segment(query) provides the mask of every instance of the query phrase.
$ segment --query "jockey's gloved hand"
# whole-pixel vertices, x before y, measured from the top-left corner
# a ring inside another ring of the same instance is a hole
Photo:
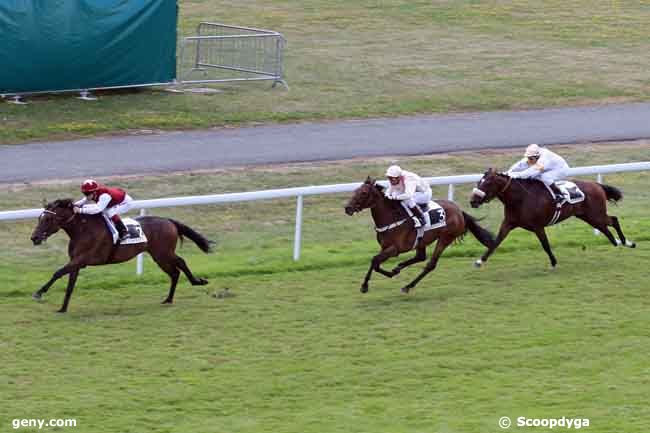
[[[514,179],[519,179],[521,177],[519,173],[517,172],[513,172],[509,174],[510,177]]]
[[[74,206],[73,209],[73,213],[80,213],[81,209],[79,206]]]

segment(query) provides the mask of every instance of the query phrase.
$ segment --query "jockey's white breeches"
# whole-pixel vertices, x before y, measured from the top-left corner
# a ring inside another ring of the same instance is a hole
[[[117,214],[122,214],[127,212],[131,209],[132,205],[132,199],[127,193],[124,200],[119,204],[109,208],[107,208],[102,212],[109,218],[110,218]]]
[[[410,208],[414,207],[417,204],[427,204],[431,201],[432,197],[432,190],[430,189],[425,192],[415,192],[414,195],[410,199],[404,200],[404,203]]]
[[[536,178],[542,181],[545,185],[549,186],[556,181],[565,179],[567,176],[567,168],[562,167],[556,169],[550,170],[542,173]]]

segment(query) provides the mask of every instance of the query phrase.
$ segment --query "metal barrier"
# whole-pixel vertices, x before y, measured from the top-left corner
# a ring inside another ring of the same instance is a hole
[[[293,254],[294,261],[299,260],[301,249],[303,202],[303,196],[337,193],[352,192],[362,184],[360,183],[339,184],[301,187],[248,192],[195,196],[178,197],[144,200],[137,200],[133,202],[133,209],[140,209],[140,215],[145,215],[146,209],[185,206],[230,203],[280,198],[297,197],[296,214],[296,221]],[[570,168],[568,176],[597,175],[598,182],[602,182],[602,174],[641,171],[650,171],[650,161],[630,163]],[[432,185],[448,185],[448,200],[454,200],[454,185],[459,184],[474,183],[481,179],[481,174],[432,177],[424,178]],[[35,218],[39,217],[44,209],[27,209],[29,210],[6,211],[0,213],[0,221],[6,221]],[[138,256],[137,273],[142,274],[142,255]],[[388,185],[384,180],[377,183]]]
[[[278,83],[289,89],[284,77],[283,60],[286,41],[282,34],[269,30],[207,22],[201,22],[197,27],[197,35],[183,38],[181,42],[179,72],[179,84],[212,83],[246,81],[261,81],[266,80],[273,81],[274,88]],[[201,78],[195,78],[198,72],[202,74]]]

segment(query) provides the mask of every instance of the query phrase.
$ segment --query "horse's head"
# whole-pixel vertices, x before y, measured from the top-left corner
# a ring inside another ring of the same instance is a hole
[[[470,201],[472,208],[479,208],[481,205],[490,201],[502,191],[504,187],[504,183],[507,183],[508,176],[501,173],[499,173],[492,168],[489,168],[484,174],[482,178],[478,181],[477,186],[473,189]]]
[[[61,199],[47,204],[43,212],[40,216],[37,225],[32,234],[31,239],[34,245],[39,245],[50,236],[58,231],[61,227],[71,220],[74,215],[73,208],[73,201],[69,199]]]
[[[380,198],[381,200],[383,187],[380,185],[376,184],[374,179],[368,177],[362,185],[354,191],[354,194],[345,207],[345,211],[347,215],[352,215],[365,209],[374,207]]]

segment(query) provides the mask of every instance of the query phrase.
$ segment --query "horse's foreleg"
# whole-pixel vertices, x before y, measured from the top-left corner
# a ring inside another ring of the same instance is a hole
[[[65,294],[64,301],[62,306],[57,312],[61,313],[65,313],[67,310],[69,302],[78,276],[79,270],[74,270],[69,275],[69,279]]]
[[[549,242],[546,234],[544,228],[540,228],[535,232],[538,238],[549,258],[551,262],[551,267],[555,268],[557,261],[551,250]]]
[[[49,289],[54,283],[56,281],[63,276],[70,273],[74,271],[79,271],[80,266],[70,263],[68,263],[63,267],[56,271],[48,282],[43,285],[38,291],[33,293],[32,298],[36,300],[40,300],[42,298],[42,294],[46,293]]]
[[[475,262],[475,266],[479,267],[485,262],[486,262],[500,244],[507,236],[511,230],[515,228],[515,227],[505,220],[504,220],[501,225],[499,232],[495,241],[491,248],[490,246],[480,259]]]
[[[418,247],[416,251],[416,256],[412,258],[399,263],[391,272],[394,275],[400,274],[401,270],[413,264],[427,260],[426,259],[426,247]]]
[[[615,216],[610,216],[611,224],[613,226],[617,233],[619,237],[622,244],[630,248],[635,248],[636,244],[626,239],[625,235],[623,233],[621,228],[617,217]]]
[[[380,265],[385,261],[391,257],[396,256],[399,254],[397,250],[393,245],[381,251],[379,254],[378,254],[372,258],[371,263],[369,269],[361,286],[360,291],[365,294],[368,290],[368,284],[373,270],[381,274],[390,278],[396,274],[381,269]]]
[[[407,293],[418,284],[420,280],[424,278],[425,276],[436,268],[438,260],[442,253],[446,248],[453,240],[453,238],[439,238],[437,242],[431,258],[421,273],[411,282],[402,288],[401,290],[403,293]]]

